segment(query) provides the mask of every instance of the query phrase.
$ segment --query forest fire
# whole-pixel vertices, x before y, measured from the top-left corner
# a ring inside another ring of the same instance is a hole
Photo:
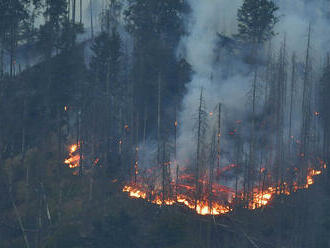
[[[64,160],[64,164],[65,164],[71,169],[75,169],[80,167],[82,161],[86,161],[84,163],[84,170],[92,168],[98,165],[99,165],[100,159],[97,157],[91,157],[87,155],[87,156],[81,152],[81,145],[79,141],[78,144],[74,144],[69,147],[69,152],[68,157]],[[76,171],[75,170],[74,175],[78,175],[78,172]]]
[[[290,184],[286,182],[284,182],[280,185],[264,187],[254,187],[251,193],[240,191],[235,194],[235,190],[225,186],[213,182],[211,186],[209,184],[207,180],[200,179],[199,181],[203,188],[212,188],[212,191],[203,191],[202,197],[196,197],[196,187],[193,182],[194,178],[193,174],[184,174],[179,177],[179,182],[172,182],[170,185],[170,189],[166,192],[172,192],[172,194],[166,194],[167,196],[163,198],[164,191],[163,189],[153,190],[147,190],[151,188],[141,180],[137,183],[131,183],[123,187],[123,192],[129,193],[129,197],[143,199],[153,204],[161,205],[175,205],[173,204],[183,205],[193,210],[200,215],[222,215],[231,212],[234,208],[236,203],[245,201],[247,194],[249,198],[247,208],[253,210],[264,206],[269,205],[275,195],[289,195],[303,189],[308,189],[311,185],[315,183],[315,176],[320,175],[327,166],[323,161],[319,170],[309,168],[307,171],[307,175],[304,183],[299,184],[296,181]],[[227,171],[237,166],[231,164],[223,168],[221,171]],[[260,173],[264,173],[265,170],[261,170]]]
[[[123,192],[129,192],[130,197],[135,198],[139,198],[146,199],[146,192],[141,192],[143,191],[139,190],[136,188],[129,186],[125,186],[123,190]]]
[[[144,199],[154,204],[160,205],[166,205],[168,206],[176,204],[182,204],[191,209],[195,210],[198,214],[203,215],[218,215],[227,213],[231,211],[229,207],[220,204],[216,202],[213,203],[211,207],[208,201],[204,200],[195,202],[187,195],[179,194],[175,196],[170,199],[162,199],[162,193],[156,194],[154,191],[149,194],[148,192],[141,189],[137,186],[131,186],[125,185],[122,192],[128,192],[130,197],[138,199]],[[147,195],[150,195],[149,198],[147,198]]]
[[[71,145],[69,155],[67,159],[65,159],[64,163],[70,167],[68,168],[75,168],[79,167],[80,161],[80,155],[78,151],[80,147],[79,143],[77,144],[75,144]]]
[[[225,174],[231,175],[233,169],[240,167],[235,164],[230,164],[219,168],[215,168],[212,174],[214,179],[211,184],[209,172],[199,177],[197,181],[194,173],[185,168],[181,168],[180,176],[177,174],[176,180],[170,178],[166,186],[158,184],[150,185],[150,181],[158,167],[153,167],[139,172],[137,160],[134,165],[134,179],[128,184],[123,187],[122,191],[128,193],[130,198],[141,199],[160,206],[165,205],[182,205],[194,211],[200,215],[221,215],[229,213],[234,209],[236,204],[244,205],[248,208],[252,210],[268,205],[275,195],[288,195],[303,189],[307,189],[315,183],[315,177],[321,174],[328,166],[320,159],[318,169],[310,168],[306,169],[305,180],[298,180],[298,176],[292,183],[283,182],[279,184],[262,182],[259,186],[255,186],[248,192],[243,190],[239,190],[236,185],[235,189],[218,183]],[[70,145],[68,158],[63,162],[72,169],[80,167],[80,159],[84,157],[80,153],[80,143]],[[257,172],[265,177],[272,178],[269,172],[267,174],[267,169],[263,167]],[[169,167],[178,163],[166,162],[162,165],[169,170]],[[100,162],[98,158],[93,161],[92,165],[94,166]],[[297,168],[293,168],[296,174],[303,173]],[[138,147],[135,151],[138,152]]]

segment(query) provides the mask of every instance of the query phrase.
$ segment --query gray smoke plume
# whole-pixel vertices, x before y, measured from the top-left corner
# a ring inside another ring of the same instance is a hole
[[[188,90],[183,100],[183,108],[179,120],[179,128],[178,149],[179,158],[185,160],[194,154],[196,148],[193,144],[195,119],[193,118],[198,110],[200,93],[202,88],[204,89],[205,104],[208,111],[212,112],[215,106],[220,102],[225,103],[226,106],[235,109],[241,109],[246,99],[246,92],[249,78],[243,78],[239,75],[226,80],[221,79],[222,70],[217,62],[217,50],[218,34],[224,31],[228,34],[234,34],[236,31],[235,17],[237,9],[241,2],[240,0],[230,1],[216,0],[207,0],[203,1],[191,0],[189,2],[192,12],[187,22],[188,36],[182,38],[178,52],[179,56],[184,56],[187,61],[191,66],[194,74],[191,81],[188,86]]]
[[[224,64],[219,62],[222,58],[217,47],[219,40],[218,34],[223,34],[230,37],[237,33],[237,23],[236,19],[237,11],[243,0],[188,0],[192,11],[186,23],[188,35],[182,38],[178,50],[178,57],[184,57],[192,67],[193,71],[192,81],[187,85],[187,93],[183,99],[182,108],[179,118],[178,157],[182,160],[191,159],[197,150],[194,140],[194,126],[199,103],[199,98],[202,87],[204,90],[205,104],[208,111],[212,112],[216,105],[221,102],[225,108],[223,116],[223,125],[227,123],[226,119],[231,120],[240,120],[246,118],[246,114],[252,111],[249,99],[252,77],[249,67],[239,58],[231,58],[232,73],[228,76]],[[329,21],[327,16],[329,3],[323,0],[308,1],[300,0],[280,0],[275,1],[279,7],[278,16],[280,20],[275,29],[277,34],[271,41],[272,52],[276,57],[286,36],[286,48],[289,60],[292,53],[296,51],[298,60],[302,66],[305,57],[308,27],[311,23],[312,33],[312,56],[317,67],[321,67],[322,57],[329,49],[329,40],[328,29]],[[298,134],[300,126],[296,124],[302,117],[294,116],[294,127]],[[222,132],[230,127],[224,126]],[[249,129],[247,126],[246,131],[248,136]],[[224,135],[224,141],[226,144],[226,136]],[[296,101],[301,101],[298,96]],[[261,78],[259,84],[263,84]],[[302,85],[298,83],[298,89]]]

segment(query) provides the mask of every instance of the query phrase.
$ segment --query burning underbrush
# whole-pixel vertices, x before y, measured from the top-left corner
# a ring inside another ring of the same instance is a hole
[[[67,157],[64,162],[68,167],[72,169],[75,168],[79,167],[80,155],[79,150],[80,146],[79,142],[78,144],[74,144],[70,147],[68,159]]]
[[[198,214],[203,215],[218,215],[227,213],[231,211],[230,205],[221,204],[217,202],[209,203],[208,199],[198,200],[196,201],[192,195],[192,194],[183,194],[178,193],[169,198],[164,198],[162,192],[156,191],[152,191],[150,192],[140,185],[127,185],[123,188],[123,192],[128,192],[131,198],[140,198],[157,205],[170,205],[179,204],[184,205],[189,208],[195,210]]]
[[[244,206],[249,209],[253,210],[268,205],[275,195],[289,195],[303,189],[308,189],[315,181],[315,177],[321,174],[327,167],[325,163],[321,161],[321,164],[318,169],[307,168],[305,180],[297,180],[290,183],[284,182],[277,185],[266,186],[265,179],[260,185],[256,186],[249,192],[228,187],[214,182],[211,185],[208,180],[200,179],[197,185],[193,174],[184,174],[179,177],[177,182],[173,181],[164,189],[162,186],[153,186],[149,185],[141,178],[136,182],[132,182],[124,186],[123,191],[128,193],[129,197],[138,199],[139,198],[158,205],[175,205],[173,204],[183,205],[193,210],[198,214],[203,215],[220,215],[229,213],[237,206]],[[234,166],[224,167],[226,171],[236,167]],[[196,191],[196,184],[199,188]],[[268,179],[272,176],[267,175]],[[265,173],[263,171],[259,173]]]
[[[141,199],[160,206],[165,205],[169,206],[174,204],[184,206],[195,211],[199,215],[220,215],[229,213],[237,206],[242,206],[252,210],[268,205],[275,195],[289,195],[300,190],[309,188],[315,181],[315,177],[321,174],[327,167],[324,161],[319,159],[319,164],[315,168],[310,167],[303,170],[295,168],[293,169],[295,176],[291,180],[278,183],[270,183],[274,181],[273,176],[264,167],[258,172],[259,182],[253,184],[250,188],[243,184],[236,178],[236,183],[235,187],[225,186],[226,182],[223,177],[233,177],[234,172],[239,166],[232,164],[219,168],[214,169],[212,173],[208,170],[197,178],[192,170],[184,167],[176,171],[176,178],[173,172],[174,167],[178,168],[176,163],[168,162],[163,164],[162,167],[157,166],[143,170],[138,167],[138,163],[134,163],[132,180],[123,187],[122,191],[128,193],[129,197],[137,199]],[[78,176],[78,170],[81,165],[82,160],[85,160],[84,165],[87,169],[87,159],[80,153],[80,143],[70,146],[69,154],[67,158],[64,162],[68,167],[75,170],[73,174]],[[92,168],[99,162],[99,159],[89,160]]]
[[[89,169],[94,167],[99,164],[99,158],[92,158],[84,155],[81,150],[81,145],[79,141],[77,144],[74,144],[69,147],[69,152],[68,157],[64,160],[64,164],[68,166],[70,169],[74,169],[74,170],[73,174],[78,176],[79,172],[78,170],[81,165],[82,161],[85,161],[84,167],[85,169]]]

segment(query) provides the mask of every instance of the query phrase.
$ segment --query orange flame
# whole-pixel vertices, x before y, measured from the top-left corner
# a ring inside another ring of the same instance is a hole
[[[66,159],[65,159],[64,163],[68,165],[70,169],[71,168],[75,168],[79,167],[80,161],[80,154],[76,154],[76,152],[79,148],[79,142],[78,144],[74,144],[70,146],[69,153],[69,157]]]
[[[226,214],[232,211],[231,200],[228,200],[227,203],[217,200],[209,201],[207,195],[204,199],[196,201],[193,196],[188,193],[180,193],[174,194],[170,197],[163,199],[162,192],[158,193],[154,191],[149,192],[143,189],[143,186],[137,185],[127,185],[123,188],[123,192],[128,192],[131,198],[140,198],[161,206],[164,205],[168,205],[181,204],[193,210],[200,215],[221,215]],[[261,190],[257,187],[253,189],[251,199],[247,207],[252,210],[268,205],[272,200],[274,196],[282,194],[289,195],[293,192],[303,189],[308,189],[315,181],[314,177],[322,174],[322,170],[327,167],[325,163],[322,163],[322,169],[318,170],[314,169],[309,169],[306,178],[306,185],[299,186],[297,182],[294,182],[291,187],[285,181],[282,185],[278,185],[274,187],[271,186]],[[225,192],[226,194],[230,194],[238,200],[243,199],[243,192],[235,196],[231,190],[222,185],[214,184],[212,192],[215,195]],[[173,184],[175,187],[186,191],[187,192],[193,192],[196,190],[194,186],[182,184]],[[195,179],[193,175],[185,174],[180,177],[181,180],[187,180],[190,182]],[[201,178],[200,183],[204,185],[208,182]],[[264,167],[259,173],[265,173]],[[228,168],[234,168],[234,165],[229,165]]]

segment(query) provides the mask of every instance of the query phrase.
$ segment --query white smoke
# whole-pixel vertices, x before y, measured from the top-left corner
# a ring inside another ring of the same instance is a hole
[[[193,140],[194,134],[194,128],[196,120],[200,93],[202,87],[204,90],[205,104],[210,113],[214,108],[220,101],[232,106],[238,108],[237,103],[242,101],[245,98],[246,90],[243,84],[245,80],[239,76],[227,81],[214,83],[214,81],[218,81],[221,76],[221,68],[217,68],[216,57],[216,49],[218,38],[218,34],[225,32],[230,34],[234,34],[236,30],[235,16],[238,8],[242,0],[225,1],[227,0],[206,0],[202,1],[196,0],[188,0],[192,11],[189,21],[187,22],[188,36],[182,38],[179,48],[179,55],[184,56],[188,63],[192,66],[193,74],[192,80],[188,86],[188,91],[183,100],[182,109],[179,120],[180,129],[178,141],[178,150],[179,158],[186,160],[194,153],[195,148]],[[226,97],[230,95],[230,99]]]
[[[278,46],[283,38],[284,33],[286,36],[287,46],[289,53],[296,52],[299,58],[301,59],[305,56],[307,39],[308,26],[311,25],[312,56],[318,61],[324,53],[329,51],[329,47],[330,35],[328,13],[329,15],[329,2],[324,0],[315,0],[311,1],[295,0],[288,1],[284,0],[278,0],[280,22],[276,27],[276,31],[278,34],[274,39],[274,44]]]
[[[237,120],[241,118],[244,113],[250,111],[251,107],[248,101],[248,96],[251,85],[251,76],[247,73],[240,73],[234,76],[224,79],[221,66],[216,61],[217,32],[230,36],[237,33],[237,10],[242,4],[243,0],[187,0],[192,10],[187,23],[188,35],[182,38],[178,50],[178,54],[186,59],[188,63],[192,66],[193,74],[192,80],[187,86],[187,93],[183,100],[182,107],[182,111],[179,116],[179,126],[178,149],[179,158],[185,160],[192,157],[196,150],[194,142],[194,125],[196,122],[196,116],[199,104],[199,99],[201,88],[204,88],[204,94],[207,110],[211,112],[218,103],[222,102],[225,107],[225,119],[230,115],[237,116]],[[307,1],[301,0],[280,0],[275,1],[279,7],[278,16],[280,20],[275,29],[277,36],[272,39],[272,49],[276,55],[283,41],[284,35],[286,35],[286,40],[288,56],[296,51],[298,58],[302,63],[306,52],[307,34],[309,24],[311,24],[312,30],[312,55],[318,63],[322,61],[320,56],[324,55],[324,51],[329,51],[329,41],[330,37],[328,28],[329,22],[327,16],[329,3],[324,0]],[[236,61],[235,66],[240,67],[246,72],[249,68],[245,68],[241,61]]]

